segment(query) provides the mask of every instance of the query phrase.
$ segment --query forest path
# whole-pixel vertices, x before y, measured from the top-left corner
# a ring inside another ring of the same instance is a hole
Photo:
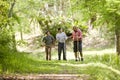
[[[89,80],[89,76],[88,75],[84,75],[72,74],[39,74],[35,75],[32,74],[28,75],[16,75],[12,76],[8,75],[10,76],[5,76],[1,78],[0,79],[1,80]]]
[[[24,75],[20,74],[15,74],[17,75],[2,75],[2,78],[0,75],[0,80],[90,80],[91,76],[90,78],[90,75],[86,74],[24,74],[26,75],[22,74]],[[120,71],[116,69],[115,69],[111,66],[109,66],[105,64],[99,63],[100,62],[96,63],[92,63],[82,64],[78,64],[64,63],[58,63],[59,65],[64,66],[69,66],[79,68],[83,68],[92,66],[95,67],[99,67],[103,69],[108,70],[120,76]]]

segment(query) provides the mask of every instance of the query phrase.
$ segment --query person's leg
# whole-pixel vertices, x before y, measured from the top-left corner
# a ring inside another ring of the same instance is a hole
[[[75,46],[73,46],[75,59],[77,61],[78,54],[77,53],[77,41],[74,41],[73,44]]]
[[[83,57],[82,48],[82,41],[79,41],[79,50],[81,58],[81,61],[83,61]]]
[[[78,59],[77,55],[78,56],[77,52],[74,52],[76,62],[77,61],[78,61],[77,57]]]
[[[48,59],[51,60],[51,47],[49,47],[48,50]]]
[[[67,60],[66,57],[66,44],[64,42],[62,46],[63,52],[63,60]]]
[[[58,60],[61,60],[61,54],[62,48],[61,47],[61,43],[58,43]]]
[[[77,56],[77,59],[80,61],[79,49],[79,41],[77,41],[77,54],[76,52]]]
[[[46,56],[46,60],[48,60],[48,47],[45,47]]]

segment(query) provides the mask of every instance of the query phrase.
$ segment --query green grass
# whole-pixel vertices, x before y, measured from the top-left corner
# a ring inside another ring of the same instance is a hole
[[[119,63],[120,58],[115,55],[116,54],[111,54],[97,55],[85,55],[85,59],[84,62],[75,62],[74,60],[64,61],[60,61],[54,60],[50,61],[46,61],[42,59],[42,60],[35,59],[35,56],[33,59],[32,56],[31,57],[30,53],[19,52],[15,52],[4,50],[0,50],[0,73],[3,74],[83,74],[90,75],[90,79],[93,80],[120,80],[120,74],[119,74],[111,69],[109,67],[110,67],[118,71],[120,71],[120,61]],[[100,64],[106,65],[107,67],[104,67]]]

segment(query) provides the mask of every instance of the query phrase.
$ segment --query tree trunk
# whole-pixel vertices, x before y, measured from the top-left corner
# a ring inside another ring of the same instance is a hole
[[[8,18],[12,17],[13,11],[14,6],[16,1],[14,0],[14,1],[11,5],[8,16]]]
[[[116,32],[116,51],[119,56],[120,54],[120,35],[118,29]]]
[[[71,0],[69,0],[69,7],[71,11],[70,12],[71,17],[73,18],[73,14],[72,9]]]
[[[88,32],[90,33],[91,32],[93,28],[93,24],[91,22],[91,18],[88,23]]]
[[[9,9],[8,19],[9,17],[10,19],[13,15],[13,10],[16,0],[13,1],[15,2],[11,3],[10,11]],[[17,50],[16,47],[16,42],[15,37],[15,33],[13,33],[12,38],[12,45],[14,50],[16,51]],[[11,26],[11,31],[13,31],[13,28]]]
[[[115,28],[116,40],[116,51],[119,56],[120,54],[120,16],[118,15],[116,15],[116,16],[115,20],[116,18]]]
[[[23,39],[23,33],[21,28],[20,33],[20,37],[22,41]]]
[[[96,20],[96,15],[95,15],[89,20],[88,25],[88,30],[89,34],[93,29],[94,27],[93,22],[97,21]]]
[[[12,36],[13,48],[14,51],[17,51],[16,44],[15,34],[12,35]]]

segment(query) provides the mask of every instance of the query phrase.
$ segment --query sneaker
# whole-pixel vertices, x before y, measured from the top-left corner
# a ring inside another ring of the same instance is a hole
[[[57,59],[60,61],[62,59]]]
[[[67,59],[62,59],[65,61],[67,61]]]
[[[78,61],[76,58],[75,61]]]
[[[81,58],[81,62],[82,61],[85,59]]]

